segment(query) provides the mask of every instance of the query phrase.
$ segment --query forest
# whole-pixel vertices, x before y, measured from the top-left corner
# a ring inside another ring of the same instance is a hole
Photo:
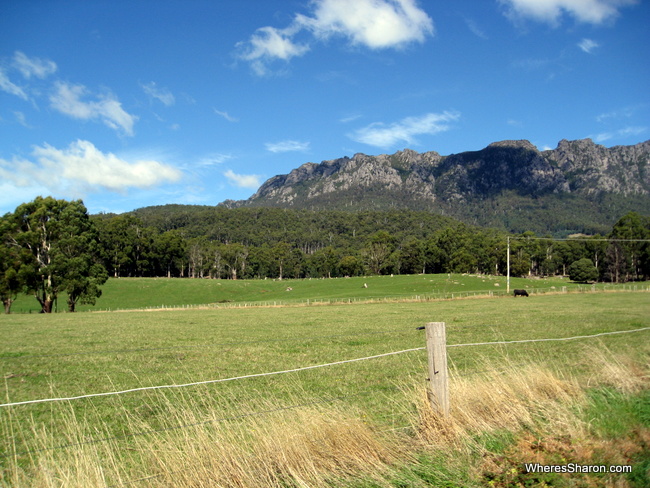
[[[373,274],[474,273],[501,275],[506,273],[507,247],[510,242],[510,271],[512,276],[531,276],[566,275],[577,281],[603,281],[620,282],[649,279],[650,273],[650,217],[631,212],[621,217],[606,235],[578,235],[562,241],[528,231],[515,235],[496,230],[476,227],[431,212],[404,210],[358,212],[295,210],[272,208],[235,208],[171,205],[144,208],[125,214],[89,214],[81,200],[69,201],[39,197],[0,218],[0,296],[8,313],[17,293],[32,293],[41,304],[43,312],[50,312],[53,301],[63,291],[67,293],[69,310],[74,311],[76,303],[92,303],[101,293],[100,286],[110,277],[147,277],[237,279],[325,278]]]

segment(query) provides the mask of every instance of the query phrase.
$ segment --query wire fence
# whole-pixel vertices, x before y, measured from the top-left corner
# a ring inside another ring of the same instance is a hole
[[[332,403],[339,401],[372,393],[369,389],[362,392],[358,392],[354,394],[315,400],[307,402],[258,411],[212,419],[196,422],[182,424],[156,429],[152,429],[144,431],[134,432],[77,442],[48,447],[29,450],[8,454],[0,455],[0,459],[15,455],[20,456],[54,450],[66,449],[88,445],[149,435],[194,427],[198,427],[217,423],[243,419],[307,407]]]
[[[197,304],[168,304],[164,303],[142,307],[123,308],[119,307],[94,307],[82,313],[92,313],[122,312],[143,311],[176,311],[187,310],[232,309],[287,307],[301,307],[371,303],[420,302],[475,298],[496,298],[512,296],[512,292],[508,292],[502,288],[494,288],[468,291],[458,290],[451,291],[443,289],[435,289],[429,293],[414,294],[410,293],[386,295],[368,295],[352,297],[324,298],[307,298],[241,301],[225,301]],[[530,295],[608,292],[650,292],[650,285],[645,283],[639,284],[594,283],[583,285],[567,285],[544,287],[524,287]],[[17,313],[26,314],[39,313],[40,309],[33,308]],[[62,309],[57,313],[65,313]]]
[[[354,394],[344,395],[337,395],[279,407],[200,421],[169,426],[160,428],[103,437],[20,451],[12,449],[4,454],[0,454],[0,459],[16,458],[54,450],[60,450],[113,441],[126,440],[137,437],[156,434],[176,430],[193,428],[223,422],[238,420],[308,407],[333,403],[360,396],[374,394],[377,390],[365,390]],[[402,350],[343,360],[276,371],[250,374],[189,383],[152,386],[58,398],[45,398],[0,404],[0,411],[26,405],[61,402],[71,402],[76,400],[120,395],[155,390],[178,389],[201,385],[212,384],[288,374],[358,362],[374,360],[391,356],[396,356],[423,350],[427,347],[417,347]],[[455,348],[489,346],[498,346],[537,343],[560,342],[582,340],[648,331],[650,326],[632,329],[597,333],[593,334],[563,337],[494,341],[448,344],[446,348]],[[357,333],[353,334],[319,336],[304,338],[291,338],[219,343],[230,345],[283,341],[307,340],[364,335]],[[489,369],[463,374],[462,376],[472,376],[482,374],[505,374],[518,364],[522,366],[530,363],[515,363],[507,365],[507,369],[500,371]],[[174,473],[163,473],[125,481],[113,486],[126,486],[168,475]],[[489,326],[489,324],[473,324],[467,327]],[[405,429],[407,426],[388,429],[387,430]],[[382,331],[382,333],[395,333],[396,331]],[[127,351],[142,351],[142,348]],[[143,350],[159,350],[159,348]],[[368,332],[373,335],[378,332]]]
[[[178,384],[142,387],[110,392],[88,394],[69,397],[38,399],[0,404],[0,408],[12,407],[21,405],[69,401],[99,397],[111,396],[144,391],[179,388],[241,380],[245,379],[278,375],[322,368],[398,355],[427,349],[424,347],[417,347],[398,351],[394,351],[370,356],[343,360],[315,365],[306,366],[284,370],[244,375],[233,377]],[[481,342],[458,344],[448,344],[447,348],[474,346],[501,345],[527,343],[568,341],[644,331],[650,330],[650,326],[631,330],[615,331],[594,334],[560,338],[547,338],[503,341]]]
[[[102,308],[95,308],[91,312],[123,312],[137,310],[151,311],[180,310],[223,309],[262,308],[297,306],[314,306],[368,303],[419,302],[474,298],[510,297],[513,292],[508,292],[504,289],[484,289],[486,290],[456,291],[434,291],[430,293],[416,294],[402,294],[340,298],[316,299],[317,298],[232,302],[223,302],[200,304],[164,304],[145,307],[140,309]],[[526,287],[527,293],[537,295],[552,294],[611,292],[650,292],[650,285],[644,284],[620,284],[596,283],[598,284],[543,287]]]

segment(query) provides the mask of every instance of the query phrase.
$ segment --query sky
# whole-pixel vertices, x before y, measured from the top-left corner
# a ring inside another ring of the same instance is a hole
[[[40,195],[83,200],[90,213],[126,212],[149,205],[180,204],[210,205],[249,198],[266,179],[309,163],[357,154],[391,154],[405,148],[449,154],[477,150],[502,139],[528,139],[541,150],[555,148],[561,139],[590,139],[605,146],[630,145],[650,139],[650,8],[648,0],[381,0],[0,0],[0,216]]]

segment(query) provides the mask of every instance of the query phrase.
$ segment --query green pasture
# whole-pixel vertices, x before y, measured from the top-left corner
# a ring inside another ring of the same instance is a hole
[[[158,308],[176,308],[208,305],[216,307],[263,305],[310,304],[317,302],[347,302],[392,299],[402,300],[409,299],[421,300],[454,298],[478,295],[506,295],[506,278],[502,276],[446,274],[432,275],[410,275],[376,276],[330,279],[280,280],[235,280],[143,278],[128,278],[110,279],[102,287],[102,295],[94,306],[78,305],[78,311],[107,311]],[[565,278],[554,277],[542,279],[511,278],[511,289],[526,288],[531,294],[538,293],[626,289],[648,290],[650,283],[637,283],[622,285],[600,283],[593,285],[574,283]],[[12,308],[12,313],[38,313],[41,307],[33,296],[22,295],[16,300]],[[57,310],[64,313],[67,309],[65,294],[58,299]]]
[[[323,306],[227,308],[63,314],[13,314],[0,319],[0,368],[4,383],[1,403],[74,396],[160,385],[175,385],[298,368],[425,346],[424,333],[414,329],[431,321],[447,322],[447,344],[567,337],[650,327],[650,292],[598,293],[532,295],[529,299],[503,297],[417,302],[342,304]],[[133,392],[120,395],[68,401],[0,407],[0,466],[11,452],[28,453],[72,443],[55,435],[73,418],[89,428],[88,438],[117,438],[116,442],[129,443],[134,418],[146,423],[147,429],[165,426],[170,410],[179,404],[190,405],[200,420],[203,411],[218,410],[228,422],[245,415],[329,401],[366,417],[384,428],[402,428],[410,412],[403,400],[405,388],[426,384],[426,352],[415,352],[291,373],[173,389]],[[531,363],[545,365],[568,376],[594,367],[594,350],[603,348],[647,363],[650,352],[650,330],[583,340],[449,348],[450,367],[454,376],[491,375],[512,367]],[[394,290],[390,277],[366,279],[369,291],[385,285]],[[52,445],[35,444],[35,431],[52,432]],[[404,277],[393,278],[402,284],[405,293],[419,290]],[[292,283],[294,290],[311,285],[307,281]],[[142,286],[148,281],[132,280]]]

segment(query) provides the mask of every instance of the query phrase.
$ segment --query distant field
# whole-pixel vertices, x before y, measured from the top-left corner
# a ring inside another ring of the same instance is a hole
[[[650,327],[650,293],[630,291],[623,293],[532,294],[530,298],[499,297],[475,300],[405,301],[308,306],[192,309],[101,313],[14,314],[0,318],[0,368],[5,382],[1,403],[115,391],[155,385],[180,384],[297,368],[425,346],[424,333],[414,329],[430,321],[446,321],[448,344],[575,336]],[[49,462],[60,464],[71,446],[86,446],[88,439],[113,439],[89,448],[111,448],[111,456],[134,456],[118,463],[118,471],[148,474],[153,467],[137,468],[143,448],[134,448],[152,436],[146,432],[169,429],[192,437],[191,425],[212,425],[215,418],[234,419],[265,411],[258,421],[283,417],[289,420],[298,406],[324,406],[383,430],[410,428],[415,410],[406,392],[426,385],[426,355],[423,350],[393,356],[293,373],[175,389],[137,392],[98,398],[0,408],[0,470],[9,480],[11,470],[37,456],[52,456]],[[125,279],[108,281],[102,308],[143,308],[155,306],[154,297],[164,306],[209,303],[223,304],[280,300],[292,293],[296,303],[321,297],[372,299],[442,293],[482,291],[505,287],[505,280],[481,277],[437,275],[301,281],[242,281]],[[647,364],[650,356],[650,330],[586,340],[449,348],[449,359],[453,377],[458,381],[476,381],[534,365],[557,371],[561,377],[583,378],[586,383],[595,381],[608,356],[626,357],[630,363]],[[511,286],[529,288],[576,287],[560,280],[513,280]],[[15,458],[6,456],[12,452],[25,453]]]
[[[78,311],[101,310],[107,311],[206,305],[225,307],[234,304],[274,305],[339,301],[358,301],[390,299],[434,299],[478,295],[506,295],[506,277],[450,274],[432,275],[406,275],[304,280],[230,280],[143,278],[130,278],[110,279],[102,288],[103,293],[94,306],[78,305]],[[650,282],[618,285],[600,283],[592,286],[574,283],[562,278],[533,279],[511,278],[511,289],[524,288],[533,293],[586,290],[645,289],[650,288]],[[12,307],[12,313],[37,313],[41,308],[33,296],[20,296]],[[63,312],[67,310],[64,295],[59,298],[58,311]]]
[[[118,313],[36,315],[16,314],[1,318],[0,366],[7,386],[2,397],[10,402],[55,396],[69,396],[163,384],[176,384],[294,368],[424,346],[424,334],[414,328],[434,320],[448,323],[448,344],[458,343],[573,336],[650,326],[650,292],[535,295],[527,299],[503,298],[410,303],[385,303],[304,307],[124,312]],[[187,391],[215,392],[245,389],[245,396],[261,394],[285,399],[295,387],[312,395],[346,395],[375,388],[381,392],[423,376],[426,355],[422,351],[410,354],[281,377],[261,378],[216,386],[197,387]],[[590,342],[544,343],[454,349],[450,354],[451,366],[463,372],[479,371],[504,353],[509,363],[534,361],[544,364],[565,364],[576,372],[581,366],[579,354]],[[609,348],[644,352],[650,345],[648,331],[632,335],[612,336],[602,340]],[[100,408],[141,402],[139,393],[121,397],[76,402],[74,409],[96,404]],[[19,412],[49,412],[49,405],[23,407]],[[390,406],[383,401],[376,414],[383,415]]]

